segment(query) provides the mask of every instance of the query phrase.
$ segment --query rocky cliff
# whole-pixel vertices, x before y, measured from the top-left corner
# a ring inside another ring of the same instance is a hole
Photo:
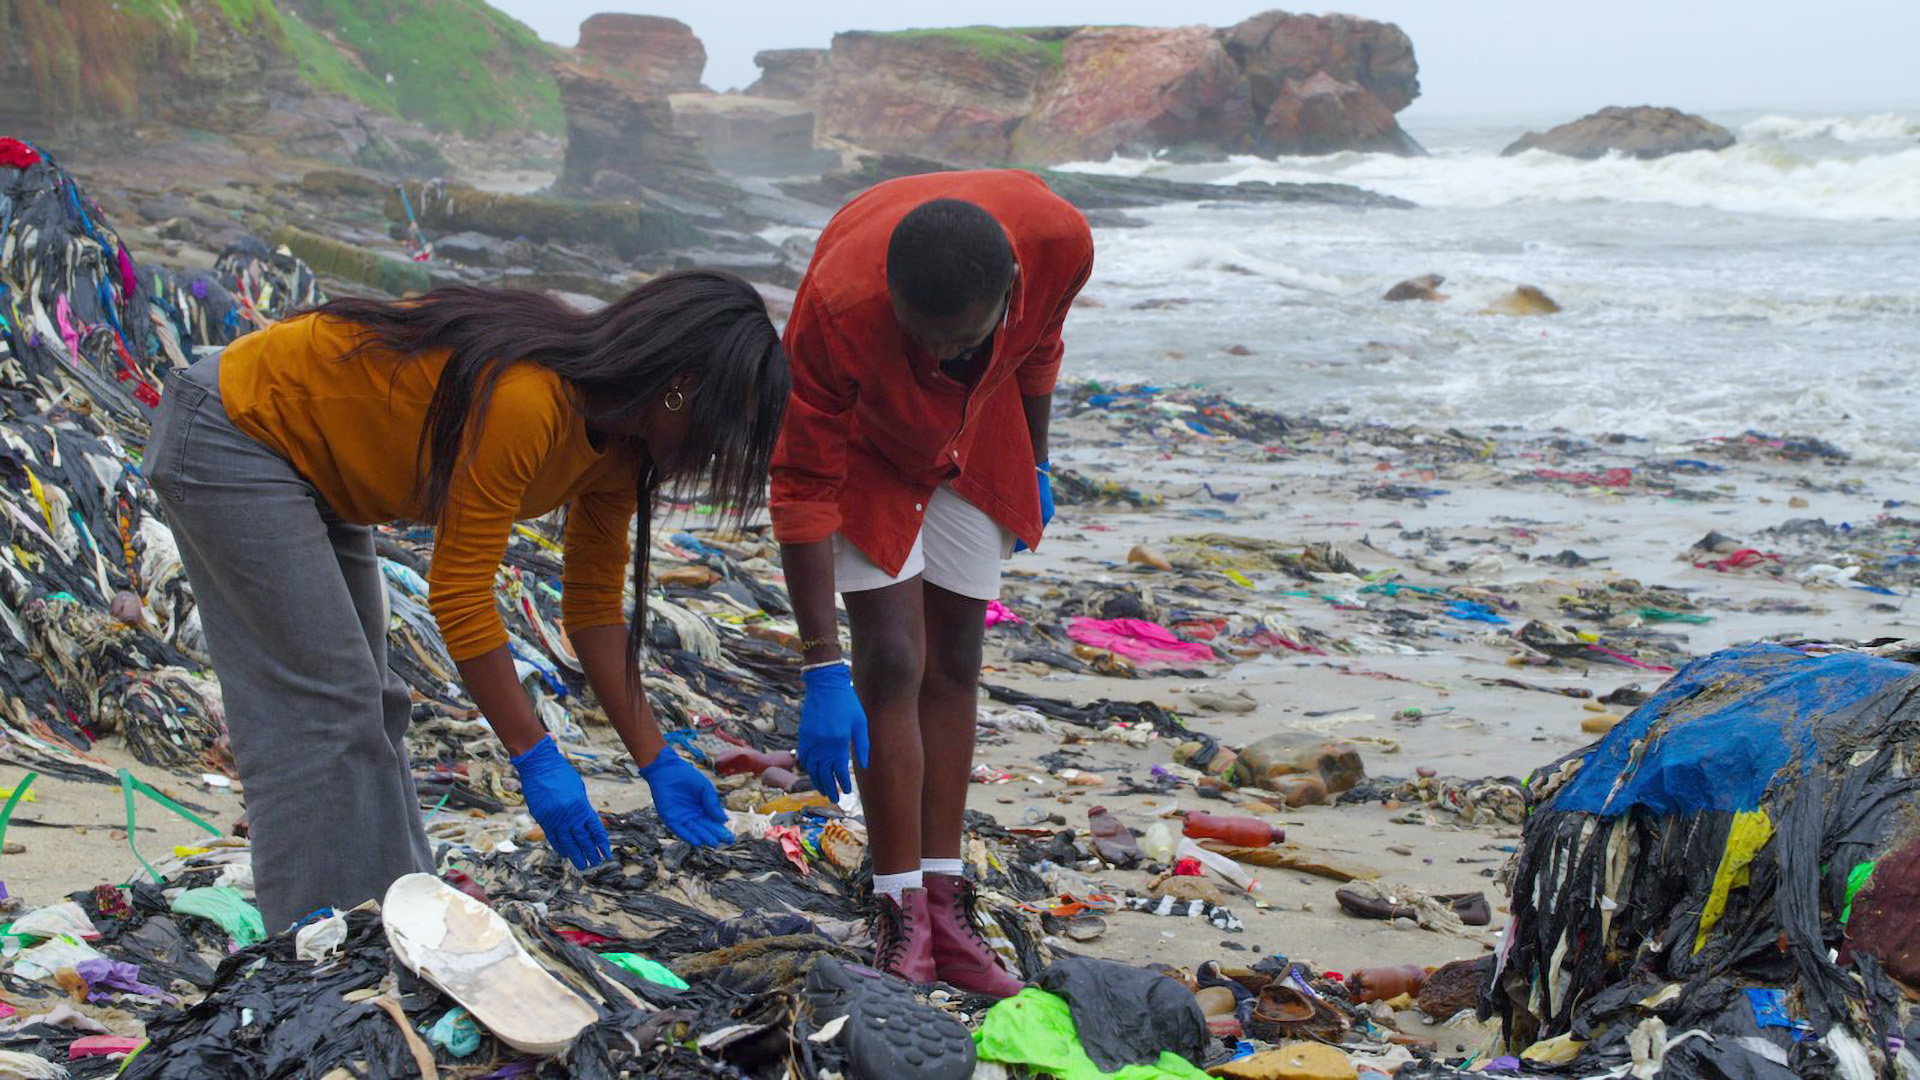
[[[161,122],[220,132],[246,131],[273,108],[275,97],[328,94],[346,98],[368,114],[402,118],[436,131],[482,136],[527,130],[559,132],[563,120],[550,65],[560,51],[540,42],[530,29],[478,0],[140,0],[0,0],[0,124],[13,131],[51,133],[76,124]]]
[[[1243,146],[1256,125],[1246,77],[1211,28],[1197,26],[1174,29],[1111,28],[1081,30],[1064,39],[1059,70],[1048,80],[1036,106],[1013,130],[1009,151],[1015,161],[1038,163],[1104,158],[1117,151],[1170,149],[1204,154]]]
[[[807,97],[817,78],[829,50],[813,48],[795,48],[760,51],[753,60],[761,70],[761,77],[746,90],[748,96],[794,100]]]
[[[988,28],[841,33],[827,50],[776,50],[755,57],[764,74],[751,93],[805,102],[816,110],[821,133],[882,152],[912,154],[971,164],[1047,164],[1127,153],[1166,153],[1208,159],[1233,153],[1318,154],[1350,149],[1415,154],[1422,152],[1393,117],[1420,93],[1412,44],[1397,26],[1346,16],[1307,16],[1275,11],[1255,16],[1233,27],[1138,28],[1134,27]]]
[[[883,152],[912,153],[965,164],[1008,161],[1012,131],[1036,108],[1041,83],[1061,67],[1062,42],[1040,40],[1021,31],[981,28],[955,31],[846,32],[836,35],[806,99],[816,110],[819,130]]]
[[[593,69],[581,64],[563,64],[556,70],[567,122],[567,141],[562,172],[554,186],[556,194],[585,198],[662,203],[705,223],[726,222],[743,197],[739,189],[718,174],[696,138],[676,127],[670,96],[624,74]]]
[[[645,87],[669,93],[705,90],[700,81],[708,58],[703,44],[685,23],[670,18],[646,15],[604,13],[591,16],[581,24],[576,54],[620,71]]]

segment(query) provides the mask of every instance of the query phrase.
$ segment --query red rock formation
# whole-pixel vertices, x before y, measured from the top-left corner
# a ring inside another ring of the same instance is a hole
[[[703,44],[685,23],[666,17],[630,14],[606,13],[593,15],[582,23],[577,51],[586,58],[629,75],[644,86],[667,93],[706,89],[699,82],[708,58]]]
[[[910,31],[898,33],[847,32],[836,35],[810,99],[817,111],[820,130],[877,151],[916,154],[962,164],[988,164],[1009,161],[1011,132],[1033,109],[1039,83],[1054,70],[1052,51],[1040,45],[1023,46],[1015,33],[1006,32],[1007,48],[979,48],[964,35]]]
[[[1279,94],[1265,118],[1260,143],[1267,151],[1285,155],[1318,155],[1343,151],[1378,152],[1415,156],[1423,151],[1399,126],[1392,111],[1377,97],[1357,83],[1341,80],[1322,70],[1303,80],[1292,78],[1285,79]]]
[[[790,100],[797,100],[810,97],[829,51],[825,49],[779,49],[761,51],[755,55],[754,62],[762,71],[761,77],[745,91],[749,96]]]
[[[756,57],[764,73],[754,93],[805,101],[817,110],[820,132],[879,152],[928,157],[961,164],[999,163],[1050,164],[1127,152],[1217,157],[1236,152],[1294,154],[1357,150],[1412,154],[1423,152],[1393,119],[1419,92],[1413,46],[1396,26],[1345,16],[1304,16],[1270,11],[1229,29],[1065,28],[1026,30],[981,29],[839,34],[828,51],[781,50]]]
[[[1272,109],[1288,79],[1305,80],[1320,72],[1365,88],[1392,113],[1405,108],[1420,93],[1411,41],[1396,25],[1341,15],[1313,16],[1271,11],[1254,16],[1225,32],[1225,47],[1245,71],[1252,90],[1254,107],[1262,117]]]
[[[1039,105],[1016,130],[1011,144],[1014,159],[1031,165],[1104,158],[1118,152],[1143,152],[1198,147],[1213,153],[1249,148],[1255,125],[1247,81],[1211,28],[1196,26],[1180,28],[1092,28],[1075,31],[1064,43],[1062,71],[1042,88]]]

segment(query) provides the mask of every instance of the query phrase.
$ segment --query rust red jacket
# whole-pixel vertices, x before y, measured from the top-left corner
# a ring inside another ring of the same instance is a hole
[[[1084,217],[1031,173],[998,170],[927,174],[883,182],[847,203],[822,233],[784,334],[794,385],[772,468],[771,516],[776,536],[782,543],[810,543],[840,532],[880,568],[898,574],[918,534],[930,494],[943,482],[1028,544],[1038,547],[1041,524],[1032,450],[1021,398],[1053,390],[1063,351],[1061,332],[1069,307],[1092,270],[1093,244]],[[886,250],[894,227],[908,211],[938,197],[973,201],[998,219],[1009,237],[1020,270],[1005,322],[995,334],[991,360],[971,388],[950,378],[903,333],[893,313],[885,275]]]

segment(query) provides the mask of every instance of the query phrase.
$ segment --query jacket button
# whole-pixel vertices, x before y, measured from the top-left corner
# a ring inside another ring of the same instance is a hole
[[[914,511],[922,511],[924,506],[920,503],[914,503]]]

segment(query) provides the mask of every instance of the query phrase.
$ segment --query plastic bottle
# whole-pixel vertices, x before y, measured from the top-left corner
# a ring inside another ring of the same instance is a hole
[[[1243,847],[1261,847],[1282,842],[1285,838],[1283,830],[1259,819],[1247,817],[1213,815],[1202,811],[1192,811],[1185,815],[1184,835],[1196,839],[1215,839],[1231,845]]]
[[[1356,1001],[1362,1004],[1389,1000],[1404,994],[1417,994],[1423,987],[1428,974],[1425,968],[1415,965],[1367,968],[1350,973],[1347,982]]]
[[[1193,759],[1205,751],[1207,744],[1197,740],[1180,744],[1176,747],[1173,757],[1174,761],[1188,767],[1198,769],[1211,776],[1222,776],[1234,767],[1238,756],[1234,751],[1222,746],[1216,746],[1213,755],[1202,764],[1196,764]]]
[[[1251,895],[1260,895],[1260,885],[1240,864],[1226,857],[1204,849],[1191,839],[1183,837],[1179,840],[1175,853],[1175,859],[1193,858]]]
[[[1113,866],[1126,868],[1138,865],[1143,860],[1143,853],[1131,830],[1103,806],[1091,808],[1088,813],[1089,825],[1095,851],[1103,861]]]
[[[1169,822],[1162,820],[1153,824],[1140,839],[1140,847],[1148,859],[1156,863],[1171,864],[1177,846],[1178,836]]]
[[[1063,867],[1048,860],[1044,860],[1034,866],[1035,871],[1055,894],[1068,894],[1076,896],[1085,896],[1103,891],[1100,885],[1071,867]]]
[[[775,751],[763,753],[744,748],[733,748],[722,752],[715,758],[715,771],[722,776],[731,776],[745,773],[757,776],[771,768],[795,769],[798,763],[793,751]]]
[[[1296,775],[1316,776],[1324,780],[1329,794],[1347,790],[1365,776],[1364,765],[1356,748],[1339,740],[1311,738],[1295,732],[1278,732],[1248,745],[1240,752],[1234,776],[1239,783],[1280,791]]]
[[[1230,989],[1222,987],[1204,987],[1196,992],[1196,997],[1204,1015],[1209,1018],[1217,1016],[1232,1016],[1235,1012],[1238,1005],[1235,996]]]

